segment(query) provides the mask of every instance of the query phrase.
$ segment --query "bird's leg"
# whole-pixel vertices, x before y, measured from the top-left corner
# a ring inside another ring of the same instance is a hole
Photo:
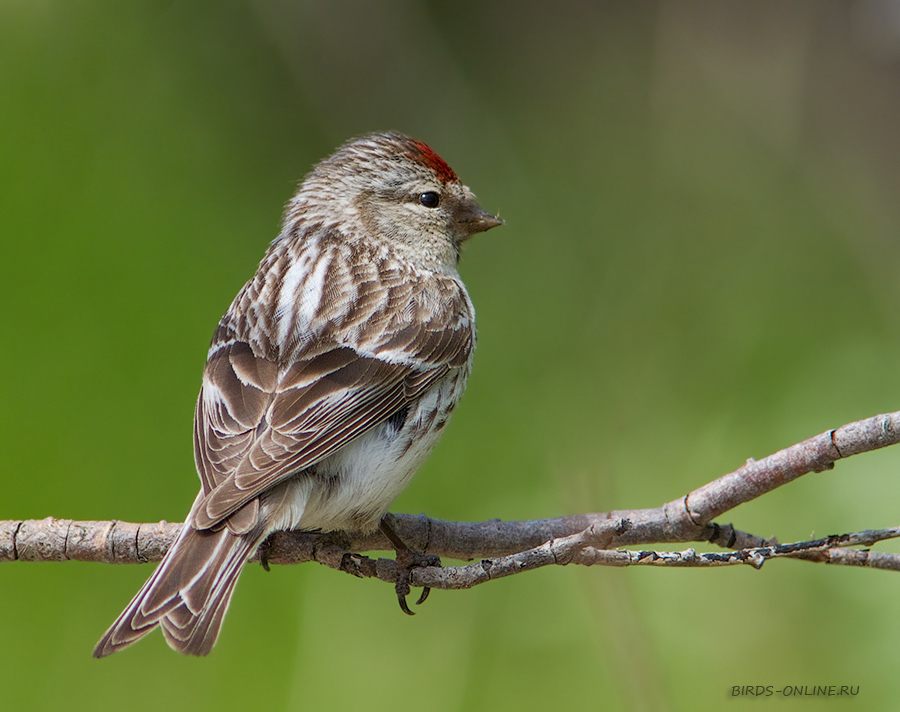
[[[441,566],[440,558],[436,555],[417,552],[408,548],[392,527],[389,520],[390,514],[386,514],[381,520],[380,529],[395,549],[397,563],[399,567],[398,577],[395,587],[400,607],[407,615],[414,615],[407,605],[406,598],[410,591],[409,583],[411,572],[414,568],[432,566]],[[421,605],[427,598],[430,592],[430,588],[425,586],[420,597],[415,604]]]

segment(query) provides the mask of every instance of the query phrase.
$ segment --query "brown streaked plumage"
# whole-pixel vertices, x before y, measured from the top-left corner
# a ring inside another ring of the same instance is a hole
[[[449,166],[426,145],[398,133],[382,133],[354,139],[313,169],[287,207],[283,231],[221,320],[212,340],[195,415],[195,460],[202,485],[180,534],[158,568],[94,648],[100,658],[129,645],[159,625],[169,645],[184,654],[205,655],[212,649],[242,566],[269,534],[280,529],[372,530],[427,456],[464,389],[471,366],[475,339],[474,310],[456,268],[461,244],[471,235],[501,223],[483,211]]]

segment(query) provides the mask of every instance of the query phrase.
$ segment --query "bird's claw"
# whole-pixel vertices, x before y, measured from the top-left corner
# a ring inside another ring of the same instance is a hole
[[[396,553],[396,560],[399,570],[395,589],[401,610],[408,615],[414,615],[407,604],[406,599],[410,592],[410,583],[411,573],[414,568],[434,566],[441,567],[441,560],[437,555],[420,553],[409,549],[391,526],[391,515],[385,514],[380,523],[380,528],[382,532],[391,543]],[[427,598],[431,589],[425,585],[416,605],[421,605]]]
[[[268,559],[271,552],[271,546],[270,539],[266,538],[259,546],[257,552],[258,560],[263,569],[267,572],[269,572],[270,568]]]
[[[408,606],[406,599],[411,592],[410,585],[411,573],[413,569],[432,566],[441,566],[440,558],[433,554],[423,554],[406,548],[396,550],[396,561],[400,570],[395,588],[401,610],[408,615],[416,615]],[[424,586],[416,605],[420,605],[427,599],[430,592],[430,587]]]

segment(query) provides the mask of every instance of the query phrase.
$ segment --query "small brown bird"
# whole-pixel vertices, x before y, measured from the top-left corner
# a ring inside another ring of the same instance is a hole
[[[247,560],[271,533],[279,530],[372,531],[433,448],[464,388],[471,368],[475,341],[475,312],[457,269],[462,242],[503,222],[482,209],[451,168],[426,144],[395,132],[370,134],[351,141],[313,168],[287,206],[282,232],[270,247],[253,278],[239,292],[213,335],[195,413],[194,436],[195,460],[202,485],[178,537],[152,576],[96,645],[93,656],[103,657],[131,644],[159,625],[170,647],[185,654],[207,655],[214,645],[238,577]]]

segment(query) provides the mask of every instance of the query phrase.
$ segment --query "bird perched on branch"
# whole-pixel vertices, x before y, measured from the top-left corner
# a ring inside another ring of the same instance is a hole
[[[239,292],[213,335],[195,413],[194,446],[201,487],[178,537],[157,569],[97,644],[93,655],[103,658],[137,640],[159,625],[170,647],[186,654],[207,655],[214,645],[242,566],[270,534],[281,529],[372,531],[380,525],[401,554],[405,547],[382,516],[434,447],[465,386],[471,368],[475,338],[475,311],[457,271],[461,245],[471,236],[503,222],[482,209],[451,168],[428,145],[398,133],[373,133],[351,141],[314,167],[287,206],[281,235],[272,243],[253,278]],[[401,605],[407,610],[400,582]]]

